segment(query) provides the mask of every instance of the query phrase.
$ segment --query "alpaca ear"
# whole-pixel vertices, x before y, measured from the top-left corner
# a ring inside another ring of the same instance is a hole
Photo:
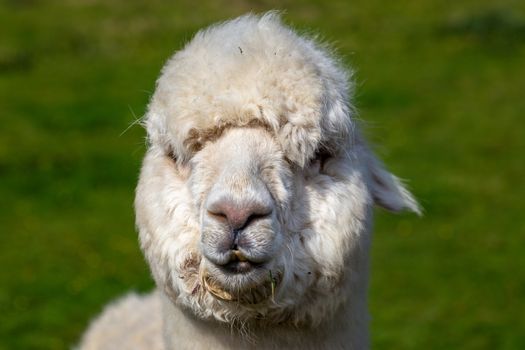
[[[414,197],[396,176],[387,171],[383,164],[373,155],[369,153],[369,163],[368,161],[371,181],[371,190],[374,201],[375,204],[393,212],[399,212],[403,210],[411,211],[419,215],[422,215],[422,209]]]

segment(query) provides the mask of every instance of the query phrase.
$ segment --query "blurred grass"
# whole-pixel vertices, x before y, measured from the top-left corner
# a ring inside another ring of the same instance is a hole
[[[78,0],[74,1],[2,0],[0,6],[0,199],[0,349],[66,349],[76,342],[90,319],[111,299],[131,289],[147,292],[153,285],[137,244],[132,211],[133,193],[144,148],[144,132],[138,127],[126,128],[142,115],[163,62],[200,27],[250,11],[260,12],[270,9],[288,9],[284,19],[302,31],[317,31],[336,46],[346,63],[357,69],[357,102],[368,133],[392,171],[407,179],[427,211],[422,219],[410,215],[394,216],[379,210],[372,253],[371,305],[373,348],[384,349],[525,349],[525,319],[523,312],[525,289],[525,256],[522,249],[525,236],[524,200],[525,100],[525,3],[518,1],[359,1],[221,1],[196,2]]]

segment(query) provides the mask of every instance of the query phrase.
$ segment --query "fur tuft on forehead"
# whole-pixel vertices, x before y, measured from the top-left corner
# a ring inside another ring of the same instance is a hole
[[[300,166],[305,165],[317,151],[324,149],[336,152],[347,145],[352,136],[352,120],[353,108],[348,97],[352,92],[348,72],[341,67],[326,50],[309,39],[302,37],[283,25],[277,13],[269,13],[262,16],[248,15],[202,30],[180,51],[168,60],[159,79],[145,119],[150,145],[171,150],[178,161],[185,162],[211,137],[228,127],[260,125],[271,131],[289,160]]]

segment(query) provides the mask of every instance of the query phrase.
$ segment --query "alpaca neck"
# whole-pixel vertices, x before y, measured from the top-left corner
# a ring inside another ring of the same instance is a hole
[[[164,337],[166,344],[166,349],[215,349],[219,350],[234,349],[362,349],[368,348],[367,320],[366,308],[357,309],[353,307],[343,307],[335,314],[333,318],[315,327],[300,328],[283,325],[269,326],[244,332],[217,321],[202,320],[172,304],[168,297],[163,297],[164,329]],[[350,312],[351,308],[355,312]]]

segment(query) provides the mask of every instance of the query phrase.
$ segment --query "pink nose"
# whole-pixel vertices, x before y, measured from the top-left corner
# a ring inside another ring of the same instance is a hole
[[[271,206],[259,201],[255,200],[240,202],[228,199],[219,199],[208,204],[208,212],[211,216],[227,221],[231,229],[236,230],[241,229],[258,219],[267,217],[271,214],[272,210]]]

